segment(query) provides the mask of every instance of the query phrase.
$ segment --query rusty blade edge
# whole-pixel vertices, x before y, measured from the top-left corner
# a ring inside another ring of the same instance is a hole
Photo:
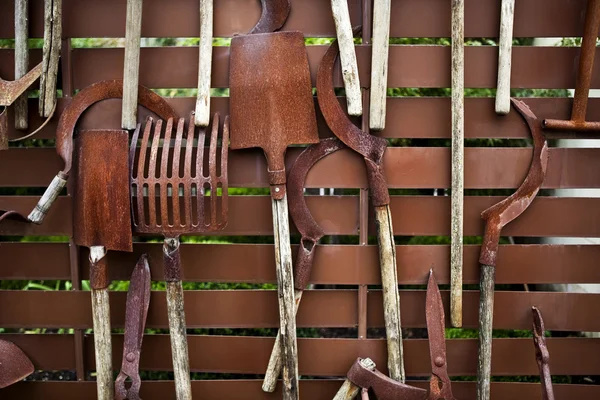
[[[286,22],[291,10],[291,5],[290,0],[261,0],[262,10],[260,19],[256,24],[249,32],[249,34],[264,33],[273,32],[281,28]]]
[[[0,106],[10,106],[19,97],[41,76],[43,68],[43,64],[41,61],[39,64],[22,77],[14,81],[7,81],[0,78]]]
[[[125,324],[126,322],[125,339],[124,347],[130,345],[127,351],[140,350],[142,342],[150,301],[151,277],[147,254],[143,254],[138,261],[131,276],[130,285],[127,296],[126,303]],[[130,331],[126,328],[135,329],[135,336],[131,337],[126,334]],[[134,341],[134,343],[128,342],[130,340]]]

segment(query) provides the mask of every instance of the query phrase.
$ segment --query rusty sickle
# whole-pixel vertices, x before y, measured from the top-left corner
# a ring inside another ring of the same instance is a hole
[[[490,395],[491,360],[493,315],[493,305],[495,270],[501,230],[506,225],[523,213],[533,201],[541,186],[546,174],[548,159],[548,146],[540,124],[537,118],[525,103],[515,99],[511,99],[513,105],[527,123],[533,139],[533,157],[529,171],[524,181],[514,194],[483,212],[482,217],[486,222],[485,231],[479,261],[481,265],[480,280],[479,335],[477,400],[488,400]]]
[[[106,80],[91,85],[82,90],[74,96],[67,108],[62,113],[57,127],[56,138],[56,148],[58,154],[64,162],[64,169],[57,174],[28,218],[33,223],[40,224],[43,220],[54,201],[66,184],[72,166],[73,136],[76,124],[83,112],[96,103],[103,100],[123,97],[123,80]],[[177,118],[176,113],[164,99],[147,88],[139,86],[138,103],[164,119]]]
[[[600,122],[590,122],[585,120],[587,108],[589,91],[591,86],[593,68],[596,49],[596,41],[600,24],[600,0],[588,0],[583,38],[580,53],[579,68],[577,76],[576,86],[572,108],[571,120],[561,120],[549,119],[543,120],[543,125],[545,129],[587,132],[600,131]]]
[[[360,391],[359,389],[370,389],[375,395],[378,400],[394,400],[398,399],[407,400],[425,400],[428,392],[424,389],[413,387],[399,382],[390,378],[377,370],[374,362],[368,358],[364,359],[358,358],[352,366],[347,375],[347,379],[342,386],[334,398],[334,400],[350,400],[356,397]]]
[[[297,313],[302,297],[303,292],[309,281],[312,268],[316,245],[324,235],[324,231],[313,218],[306,204],[304,196],[304,185],[306,177],[311,168],[321,159],[345,147],[343,143],[336,138],[327,138],[306,148],[295,161],[289,173],[287,187],[290,215],[296,227],[302,236],[295,264],[294,279],[295,312]],[[263,385],[263,392],[273,392],[282,367],[281,344],[281,337],[279,332],[272,350]]]
[[[554,396],[549,363],[550,357],[544,334],[544,324],[541,313],[537,307],[532,307],[533,321],[533,339],[536,352],[536,359],[540,373],[542,388],[542,400],[554,400]]]
[[[249,34],[265,33],[274,32],[280,29],[285,23],[291,10],[290,0],[261,0],[262,8],[261,17],[257,23],[249,32]]]

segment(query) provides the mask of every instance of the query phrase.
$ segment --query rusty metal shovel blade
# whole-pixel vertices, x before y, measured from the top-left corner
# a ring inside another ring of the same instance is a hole
[[[14,344],[8,341],[0,340],[0,389],[11,385],[19,381],[20,381],[34,372],[34,366],[30,360],[21,349]]]
[[[126,131],[116,130],[89,130],[81,133],[78,142],[78,164],[77,197],[74,209],[74,237],[77,244],[84,247],[103,246],[108,250],[123,251],[132,251],[132,242],[129,200],[129,156],[128,135]]]

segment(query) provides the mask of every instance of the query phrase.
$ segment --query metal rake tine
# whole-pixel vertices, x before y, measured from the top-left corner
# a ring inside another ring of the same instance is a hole
[[[224,121],[222,138],[221,159],[221,173],[219,179],[222,191],[221,200],[221,211],[222,217],[219,226],[220,229],[224,227],[227,223],[228,211],[228,172],[227,168],[228,164],[229,131],[229,116],[226,116]]]
[[[148,118],[146,122],[142,139],[142,143],[140,147],[140,152],[138,160],[138,168],[136,180],[137,182],[137,194],[138,198],[137,205],[138,218],[140,225],[147,226],[144,210],[144,193],[143,189],[144,185],[144,173],[146,162],[146,156],[150,134],[154,120],[152,118]]]
[[[180,228],[183,224],[181,222],[179,188],[179,184],[177,179],[173,179],[172,191],[173,213],[173,225]],[[180,118],[177,125],[176,136],[176,144],[177,142],[181,143],[184,129],[185,120],[184,118]],[[173,171],[172,172],[175,177],[175,170],[179,171],[180,159],[180,154],[177,154],[176,158],[174,153],[172,164]],[[177,147],[175,150],[177,151]]]
[[[176,182],[180,176],[180,164],[181,150],[183,131],[183,127],[180,134],[179,126],[175,137],[174,151],[172,164],[171,179]],[[180,222],[180,226],[186,224],[186,221]],[[183,198],[186,199],[186,193],[184,192]],[[180,119],[179,124],[182,124],[182,119]],[[189,218],[186,214],[183,218]],[[180,219],[180,214],[177,215],[179,221],[179,217]],[[178,205],[179,207],[179,200]]]
[[[208,173],[210,184],[210,188],[211,192],[210,197],[210,222],[205,225],[213,230],[218,228],[217,213],[217,190],[218,186],[217,182],[217,164],[216,160],[220,117],[219,113],[215,113],[213,119],[212,130],[210,139]]]
[[[134,171],[135,165],[134,165],[136,150],[137,152],[137,144],[141,128],[141,124],[137,124],[136,128],[133,134],[130,148],[129,161],[129,170],[131,182],[130,185],[131,214],[134,226],[139,225],[139,209],[137,213],[133,206],[133,189],[132,185],[134,180]],[[135,182],[136,188],[136,195],[139,191],[138,190],[139,185]],[[139,197],[137,197],[139,204]]]
[[[162,128],[162,120],[158,119],[156,123],[153,136],[148,171],[148,202],[149,226],[157,226],[156,201],[155,185],[157,157],[158,149]],[[160,224],[164,224],[163,220]]]
[[[192,214],[192,210],[193,184],[191,167],[192,165],[192,158],[194,137],[195,131],[194,118],[191,114],[188,129],[188,133],[186,141],[186,147],[183,178],[190,184],[184,184],[184,201],[185,217],[187,221],[187,226],[191,228],[194,226],[194,222]]]
[[[161,180],[159,186],[160,193],[161,217],[161,224],[164,226],[172,226],[169,222],[168,191],[169,184],[167,179],[168,165],[169,165],[168,160],[171,145],[170,144],[174,121],[171,117],[167,121],[163,143],[162,160],[160,176]]]
[[[198,195],[197,196],[197,205],[198,225],[204,225],[205,193],[204,183],[206,178],[204,174],[204,157],[206,134],[206,127],[200,127],[199,130],[196,159],[196,180],[201,186],[197,188]]]

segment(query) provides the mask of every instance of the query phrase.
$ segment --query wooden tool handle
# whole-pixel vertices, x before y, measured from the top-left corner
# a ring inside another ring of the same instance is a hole
[[[271,354],[263,382],[262,389],[265,392],[274,392],[277,384],[277,380],[281,372],[282,366],[281,341],[281,334],[278,332]],[[296,315],[302,298],[303,290],[294,290],[295,302],[295,313]]]
[[[28,72],[29,61],[28,40],[29,20],[28,16],[29,0],[15,0],[15,79],[19,79]],[[24,130],[28,128],[28,115],[27,94],[25,93],[18,98],[14,103],[15,125],[15,129]]]
[[[57,80],[62,42],[62,0],[45,0],[44,7],[44,33],[43,56],[43,71],[40,78],[39,115],[46,118],[51,116],[55,110],[57,93]]]
[[[357,386],[347,379],[346,379],[332,400],[352,400],[356,398],[361,391],[361,388]]]
[[[61,173],[59,173],[52,181],[42,196],[38,203],[29,215],[27,219],[36,224],[41,224],[50,208],[66,184],[68,176]]]
[[[210,97],[211,79],[212,57],[213,25],[213,0],[200,0],[200,32],[199,55],[198,90],[195,109],[194,123],[197,126],[205,127],[209,125],[210,119]]]
[[[452,0],[452,7],[452,133],[452,169],[451,202],[451,306],[450,312],[452,327],[462,327],[462,302],[463,246],[464,176],[464,0]]]
[[[373,28],[372,51],[371,91],[370,104],[370,119],[369,123],[370,129],[377,130],[385,129],[388,64],[390,22],[391,6],[391,0],[374,0],[373,11]]]
[[[340,54],[340,59],[347,103],[348,111],[349,115],[358,116],[362,115],[362,97],[356,56],[351,23],[347,0],[331,0],[331,7],[336,30]]]
[[[493,317],[494,295],[495,267],[481,264],[480,289],[479,318],[479,343],[478,354],[477,377],[477,400],[490,400],[491,361],[492,355],[492,337]]]
[[[279,306],[281,346],[282,356],[283,400],[299,400],[297,348],[294,289],[291,248],[290,243],[288,213],[287,194],[280,200],[272,199],[272,208],[275,248],[275,252]]]
[[[511,72],[512,47],[515,0],[502,0],[501,7],[501,14],[499,40],[498,74],[497,85],[497,91],[495,105],[495,110],[497,114],[504,115],[508,114],[510,110],[510,94]]]
[[[125,53],[124,64],[123,87],[122,114],[122,128],[130,130],[136,128],[137,118],[138,91],[140,56],[141,31],[142,21],[142,10],[143,0],[127,0],[126,25]]]
[[[183,290],[180,280],[175,282],[166,282],[166,287],[169,328],[176,393],[177,400],[189,400],[192,398],[189,361],[188,348],[186,331]]]
[[[402,383],[405,383],[405,373],[403,355],[403,348],[400,313],[400,302],[398,290],[398,284],[396,264],[396,256],[391,215],[389,205],[383,206],[375,207],[375,221],[377,232],[382,283],[384,314],[387,342],[389,377]]]

